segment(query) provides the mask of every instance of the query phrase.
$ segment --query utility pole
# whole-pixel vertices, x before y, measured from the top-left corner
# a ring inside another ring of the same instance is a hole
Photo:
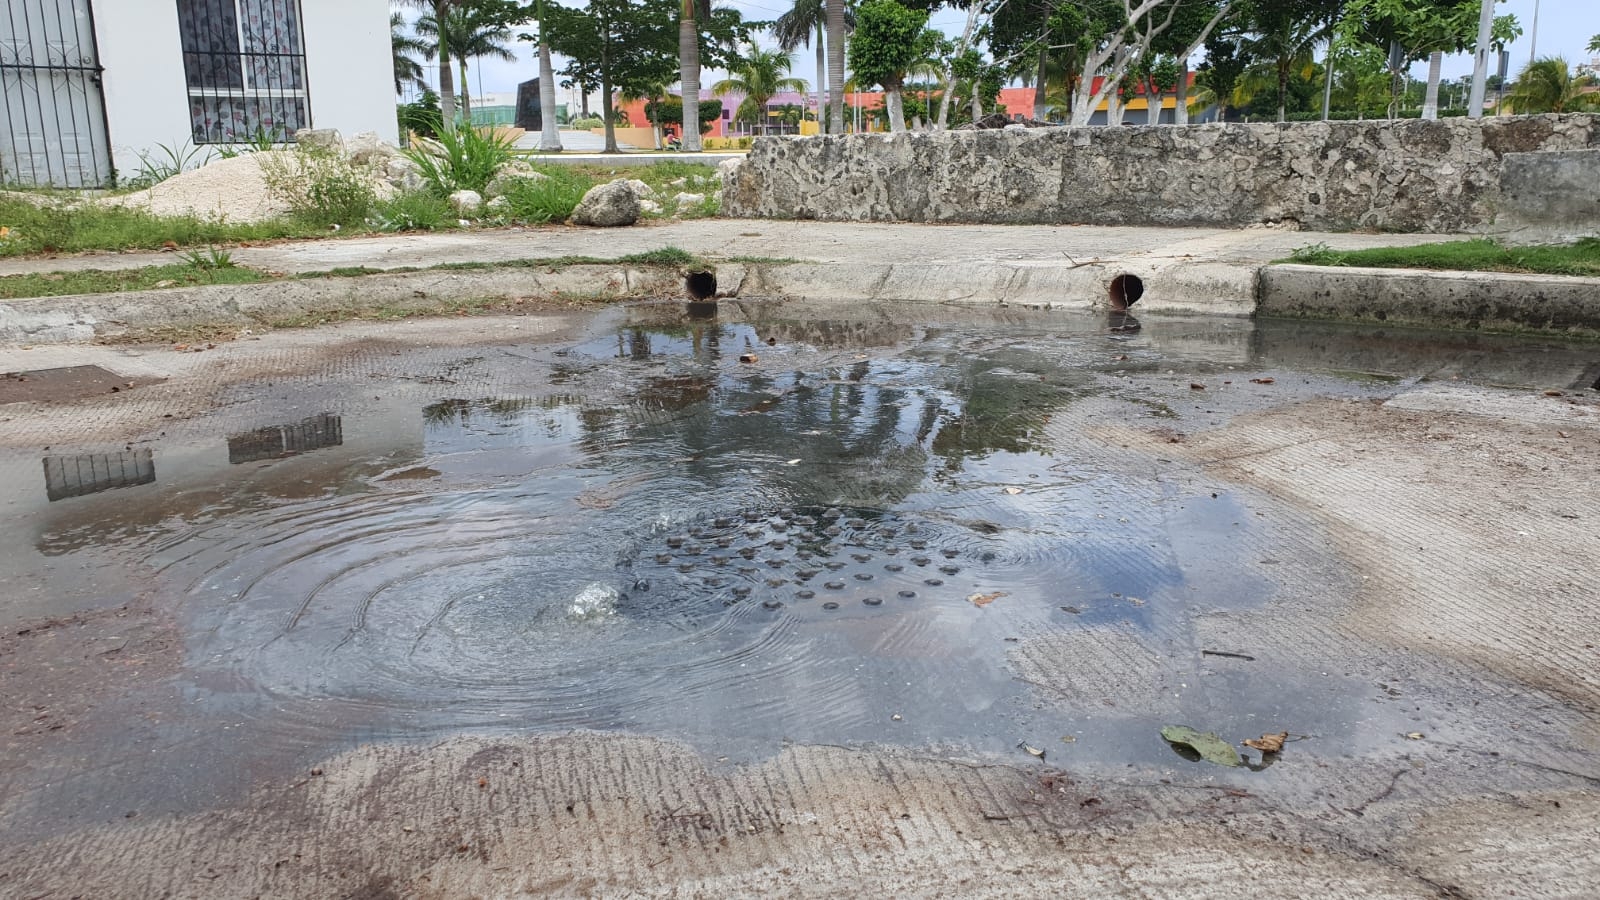
[[[1486,88],[1486,81],[1494,15],[1494,0],[1481,0],[1481,9],[1475,56],[1472,90],[1467,113],[1469,118],[1478,119],[1482,117]]]

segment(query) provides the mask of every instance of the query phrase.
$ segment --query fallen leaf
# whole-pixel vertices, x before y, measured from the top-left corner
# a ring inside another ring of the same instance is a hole
[[[1545,390],[1542,395],[1549,397],[1558,397],[1565,396],[1563,392],[1559,390]]]
[[[967,599],[976,606],[981,607],[986,606],[1001,597],[1006,596],[1006,592],[999,591],[988,593],[981,593],[970,595]]]
[[[1404,735],[1405,738],[1409,740],[1422,740],[1425,738],[1425,734],[1421,732],[1409,732]]]
[[[1288,732],[1280,732],[1275,734],[1264,734],[1258,739],[1248,739],[1242,742],[1242,745],[1266,753],[1281,753],[1284,743],[1288,737]]]
[[[759,361],[758,355],[754,353],[744,353],[739,356],[738,360],[742,363],[755,363]]]
[[[794,466],[799,465],[802,461],[802,459],[797,458],[795,459],[788,460],[785,464],[789,466]]]
[[[1006,487],[1003,492],[1008,495],[1017,495],[1022,493],[1022,489],[1015,487]]]
[[[1045,759],[1045,751],[1031,746],[1024,743],[1017,745],[1030,755],[1041,760]]]
[[[1213,732],[1200,732],[1188,726],[1172,725],[1161,728],[1161,737],[1172,745],[1188,748],[1201,756],[1203,760],[1219,765],[1237,767],[1243,764],[1241,757],[1233,747]]]
[[[1077,739],[1075,736],[1070,735],[1066,735],[1061,737],[1061,741],[1064,743],[1075,743]]]
[[[1202,391],[1206,389],[1205,385],[1197,383],[1191,383],[1189,386],[1191,390]]]
[[[1258,378],[1250,379],[1251,383],[1257,384],[1268,385],[1275,383],[1275,379],[1270,377],[1266,378]]]

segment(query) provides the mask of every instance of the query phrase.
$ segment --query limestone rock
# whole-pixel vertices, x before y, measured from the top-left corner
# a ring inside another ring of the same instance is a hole
[[[468,217],[477,215],[483,209],[483,198],[478,192],[469,190],[460,190],[449,194],[448,201],[449,205],[459,216]]]
[[[349,139],[344,146],[352,161],[359,164],[380,164],[400,155],[398,149],[383,142],[375,132],[360,132]]]
[[[637,179],[627,179],[626,182],[634,191],[636,196],[642,199],[653,199],[656,195],[655,191],[644,181]]]
[[[674,198],[677,207],[681,209],[686,207],[697,206],[705,202],[706,196],[700,193],[679,192]]]
[[[425,185],[425,181],[418,166],[409,159],[402,157],[397,157],[387,161],[384,166],[384,177],[387,182],[403,192],[413,192],[421,190]]]
[[[640,199],[639,203],[642,214],[659,214],[662,210],[661,205],[655,201],[646,199]]]
[[[340,132],[335,129],[303,129],[295,131],[295,143],[301,147],[332,152],[339,154],[345,153],[345,147]]]
[[[637,221],[641,213],[640,199],[627,181],[619,179],[593,187],[584,196],[573,212],[571,220],[574,224],[601,227],[629,226]]]
[[[503,216],[508,215],[511,211],[512,205],[509,199],[503,196],[495,196],[486,203],[484,208],[487,213],[496,216]]]
[[[490,197],[497,197],[502,196],[515,188],[518,182],[537,182],[550,180],[550,176],[530,170],[516,171],[509,172],[502,170],[486,185],[485,194]]]

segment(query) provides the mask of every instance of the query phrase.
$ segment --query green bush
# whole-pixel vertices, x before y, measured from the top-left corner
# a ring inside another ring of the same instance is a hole
[[[531,224],[540,224],[565,221],[593,183],[579,175],[554,169],[545,173],[549,176],[544,179],[512,179],[504,195],[510,205],[509,218]]]
[[[446,200],[427,192],[410,192],[400,194],[389,200],[378,203],[369,217],[368,222],[375,230],[386,232],[432,230],[442,227],[454,226],[458,218]]]
[[[664,100],[650,100],[645,104],[646,120],[656,125],[677,125],[681,130],[683,123],[683,104],[680,98],[672,97]],[[699,126],[702,134],[710,133],[721,116],[723,106],[721,100],[714,99],[699,102]]]
[[[604,127],[604,122],[600,117],[596,116],[580,117],[569,120],[569,127],[579,130],[586,130]]]
[[[514,139],[495,129],[463,127],[448,129],[440,127],[435,138],[403,151],[404,155],[418,166],[422,176],[439,196],[446,196],[458,190],[470,190],[482,193],[488,183],[502,167],[514,157]]]
[[[293,153],[263,154],[258,156],[269,195],[285,202],[297,218],[317,226],[364,224],[377,202],[373,181],[375,176],[369,167],[358,165],[338,153],[300,144]]]

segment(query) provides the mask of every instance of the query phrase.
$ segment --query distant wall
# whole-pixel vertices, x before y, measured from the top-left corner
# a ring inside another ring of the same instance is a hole
[[[726,169],[722,209],[727,216],[847,221],[1196,226],[1230,226],[1291,221],[1316,230],[1372,229],[1439,233],[1490,230],[1502,204],[1502,172],[1511,155],[1600,149],[1600,115],[1552,115],[1466,120],[1019,129],[904,134],[758,138],[744,164]],[[1600,154],[1584,154],[1584,160],[1562,163],[1565,181],[1584,177],[1577,167],[1596,164]],[[1542,171],[1529,163],[1518,170]]]

